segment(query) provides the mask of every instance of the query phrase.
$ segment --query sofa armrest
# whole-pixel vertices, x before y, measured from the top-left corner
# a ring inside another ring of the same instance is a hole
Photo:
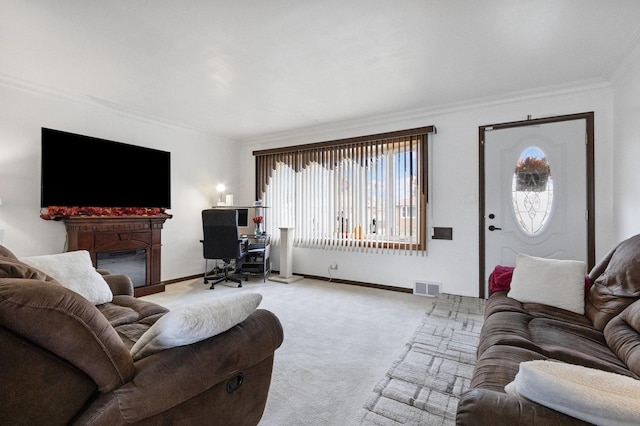
[[[176,410],[185,410],[190,401],[222,383],[225,389],[229,380],[265,361],[272,362],[275,350],[283,343],[283,332],[281,324],[277,317],[268,310],[258,309],[244,321],[224,333],[190,345],[177,347],[161,351],[135,362],[136,373],[133,380],[112,392],[102,394],[78,420],[78,424],[106,425],[111,424],[134,423],[160,415],[169,419],[176,416]],[[263,396],[266,403],[266,392],[254,394],[254,383],[258,380],[270,380],[270,366],[268,376],[255,377],[247,375],[241,388],[245,390],[228,397],[237,400],[243,393],[253,400]],[[202,417],[202,409],[210,414],[210,418],[220,414],[221,404],[212,402],[189,408],[190,412],[178,414],[184,419]]]
[[[98,270],[103,276],[103,277],[109,286],[114,296],[121,295],[125,295],[134,296],[134,289],[133,284],[131,280],[127,275],[121,274],[112,274],[108,273],[104,274],[104,270]]]
[[[460,426],[493,425],[497,426],[530,425],[542,426],[573,425],[590,425],[582,421],[528,400],[519,398],[505,393],[484,389],[471,389],[462,395],[458,405],[456,417],[456,425]]]

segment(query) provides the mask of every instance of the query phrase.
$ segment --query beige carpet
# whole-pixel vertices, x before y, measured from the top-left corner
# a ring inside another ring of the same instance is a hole
[[[223,296],[239,292],[258,292],[264,296],[260,307],[274,312],[282,322],[285,335],[283,345],[276,351],[272,382],[265,412],[260,425],[342,425],[357,424],[363,421],[362,407],[372,400],[372,391],[380,387],[381,378],[387,377],[388,370],[406,351],[406,343],[412,339],[416,330],[423,322],[425,313],[432,310],[434,299],[402,293],[307,279],[289,284],[277,283],[254,278],[239,288],[229,285],[217,285],[215,290],[210,290],[200,279],[169,285],[166,292],[144,297],[170,308],[206,298]]]

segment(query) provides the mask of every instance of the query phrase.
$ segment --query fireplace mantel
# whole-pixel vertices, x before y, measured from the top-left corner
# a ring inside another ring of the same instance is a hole
[[[164,291],[164,286],[161,282],[161,232],[164,223],[170,215],[162,216],[74,216],[65,218],[69,251],[78,250],[89,250],[93,264],[97,265],[97,253],[131,249],[146,249],[146,281],[144,286],[135,287],[135,297]]]

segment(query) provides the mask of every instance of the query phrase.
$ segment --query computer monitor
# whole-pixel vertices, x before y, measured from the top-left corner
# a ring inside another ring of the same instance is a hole
[[[240,227],[247,227],[248,225],[248,209],[244,209],[240,208],[241,209],[236,209],[238,214],[238,220],[237,225]]]

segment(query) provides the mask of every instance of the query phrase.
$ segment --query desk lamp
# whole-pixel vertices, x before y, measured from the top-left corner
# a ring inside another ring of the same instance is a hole
[[[223,196],[225,189],[225,185],[221,183],[217,185],[216,190],[217,190],[219,194],[219,198],[217,204],[219,206],[224,206],[226,205],[224,199],[223,201]]]

